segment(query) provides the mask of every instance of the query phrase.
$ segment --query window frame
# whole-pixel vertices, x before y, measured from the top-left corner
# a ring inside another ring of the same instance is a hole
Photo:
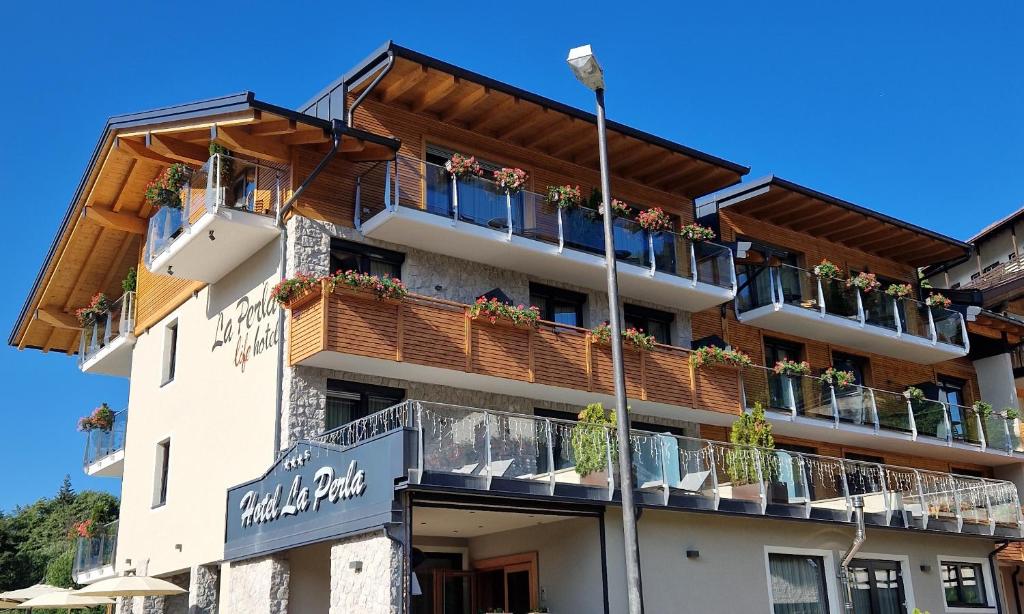
[[[151,507],[151,509],[158,509],[166,506],[168,497],[170,470],[171,446],[171,437],[166,437],[156,443],[157,451],[156,464],[154,467],[154,480]]]
[[[900,554],[888,554],[868,552],[858,552],[854,558],[854,562],[861,560],[890,561],[899,563],[901,576],[900,579],[902,586],[904,598],[904,604],[907,612],[912,612],[917,606],[913,588],[912,575],[912,569],[909,556]]]
[[[165,324],[161,366],[161,373],[160,386],[162,387],[174,381],[176,376],[178,345],[180,330],[178,317]]]
[[[394,388],[386,386],[367,384],[339,379],[329,378],[326,383],[325,390],[325,397],[324,432],[343,426],[370,414],[369,407],[369,396],[372,395],[397,397],[397,403],[404,401],[408,395],[408,390],[401,388]],[[337,397],[359,394],[359,408],[367,413],[344,424],[329,426],[328,420],[329,414],[327,407],[327,399],[333,395]],[[395,392],[400,392],[402,397],[398,398]]]
[[[987,559],[982,558],[940,554],[936,556],[937,564],[937,581],[943,600],[944,611],[949,614],[966,614],[993,613],[997,611],[994,579],[991,575]],[[975,605],[956,603],[952,604],[948,603],[945,597],[945,588],[942,576],[943,565],[966,565],[977,566],[981,572],[979,580],[982,584],[982,591],[985,601],[985,605]]]
[[[334,265],[336,257],[335,253],[339,251],[347,252],[357,257],[359,272],[370,273],[370,262],[375,261],[394,266],[397,273],[394,277],[401,279],[403,267],[406,255],[401,252],[338,238],[332,238],[330,244],[329,262],[332,273],[336,271]]]
[[[676,318],[674,313],[653,308],[627,303],[623,303],[623,322],[624,328],[628,328],[627,318],[640,319],[645,321],[645,326],[639,327],[647,334],[652,334],[650,328],[649,323],[653,321],[667,326],[668,334],[668,340],[657,342],[672,346],[673,336],[673,330]]]
[[[585,310],[588,299],[587,294],[537,282],[529,282],[529,290],[530,304],[535,305],[534,297],[539,297],[545,299],[545,309],[541,310],[540,316],[542,320],[555,322],[552,308],[552,301],[576,304],[577,327],[582,328],[586,327]]]
[[[839,589],[837,581],[836,565],[834,552],[829,550],[798,548],[779,546],[766,546],[764,548],[764,561],[769,599],[769,611],[774,613],[775,600],[772,585],[772,577],[770,563],[772,554],[785,555],[815,557],[822,559],[825,590],[827,598],[826,606],[828,614],[837,614],[845,611],[839,597]]]

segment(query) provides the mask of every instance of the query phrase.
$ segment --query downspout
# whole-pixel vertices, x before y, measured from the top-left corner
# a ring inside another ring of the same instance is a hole
[[[1020,599],[1020,594],[1018,589],[1019,585],[1018,577],[1021,571],[1021,567],[1018,565],[1011,576],[1011,580],[1013,584],[1013,594],[1014,594],[1016,610],[1017,614],[1022,614],[1022,607]]]
[[[398,614],[409,614],[406,606],[407,600],[407,596],[411,591],[411,570],[408,563],[410,559],[411,548],[404,538],[409,524],[408,522],[394,524],[390,523],[384,525],[384,535],[398,546],[402,554],[401,573],[402,580],[399,584],[398,591],[399,605],[398,603]],[[393,525],[397,529],[402,530],[403,538],[398,538],[392,535],[390,530]],[[409,507],[404,504],[403,507]]]
[[[354,126],[354,113],[356,109],[375,88],[380,81],[390,72],[394,65],[395,57],[394,51],[390,50],[387,53],[387,58],[386,63],[382,71],[369,85],[353,102],[346,112],[346,124],[349,128]],[[346,92],[348,86],[345,84]]]
[[[1000,584],[998,580],[998,571],[995,562],[997,555],[1008,547],[1011,542],[1006,539],[988,555],[988,559],[993,586],[998,587]],[[997,589],[995,596],[997,614],[1002,614],[1003,610],[1002,605],[1002,600]],[[1021,607],[1018,601],[1017,605],[1018,613]]]
[[[856,531],[854,539],[849,549],[842,560],[838,577],[845,587],[845,598],[844,608],[846,612],[853,613],[854,609],[853,594],[853,584],[849,572],[849,565],[860,550],[865,540],[864,502],[862,496],[858,495],[852,498],[852,503],[854,510],[856,526]]]

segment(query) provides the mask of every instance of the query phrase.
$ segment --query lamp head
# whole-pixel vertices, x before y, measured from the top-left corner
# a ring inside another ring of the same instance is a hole
[[[577,79],[587,87],[594,91],[604,89],[603,71],[596,57],[593,53],[590,44],[570,49],[567,59],[569,65]]]

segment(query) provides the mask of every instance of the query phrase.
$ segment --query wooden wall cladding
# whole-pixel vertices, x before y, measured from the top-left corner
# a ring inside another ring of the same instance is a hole
[[[139,335],[147,329],[155,324],[186,300],[189,296],[205,287],[205,283],[172,276],[155,274],[149,271],[141,257],[137,267],[136,322],[136,329],[135,334]]]

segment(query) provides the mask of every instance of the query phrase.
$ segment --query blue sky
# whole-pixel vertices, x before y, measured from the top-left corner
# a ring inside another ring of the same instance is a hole
[[[774,174],[962,239],[1024,203],[1024,84],[1020,78],[1024,5],[1007,0],[983,3],[926,2],[648,3],[573,3],[579,14],[554,9],[559,3],[507,3],[506,15],[485,5],[378,3],[232,3],[221,8],[180,0],[174,3],[72,3],[59,8],[45,3],[14,3],[5,9],[0,47],[5,62],[0,114],[5,120],[0,143],[0,178],[11,223],[5,235],[9,298],[0,305],[5,338],[38,269],[107,116],[244,90],[282,106],[295,107],[387,39],[524,88],[590,110],[592,99],[563,64],[568,47],[592,42],[607,73],[608,117],[752,167],[750,177]],[[4,441],[0,450],[0,511],[54,493],[66,472],[78,488],[119,489],[117,480],[84,477],[81,468],[83,436],[75,431],[75,420],[103,400],[118,408],[126,402],[128,381],[80,374],[72,357],[2,348],[0,370],[6,389]]]

